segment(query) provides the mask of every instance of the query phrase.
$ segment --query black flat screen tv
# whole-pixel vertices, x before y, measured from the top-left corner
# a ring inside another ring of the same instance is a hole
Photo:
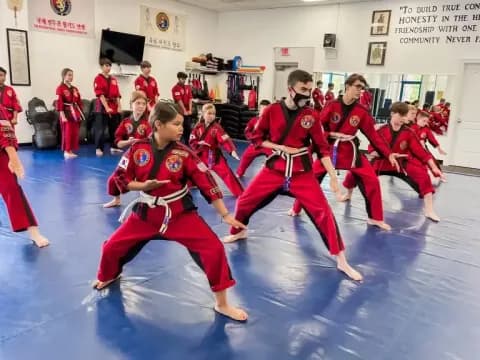
[[[113,31],[104,29],[102,32],[100,47],[100,58],[105,57],[110,59],[114,63],[129,65],[139,65],[143,58],[145,38],[146,37],[137,35]]]

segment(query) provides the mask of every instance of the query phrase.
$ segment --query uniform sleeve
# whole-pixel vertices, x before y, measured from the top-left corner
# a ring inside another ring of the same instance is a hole
[[[330,121],[332,114],[334,103],[330,102],[322,109],[319,116],[320,120],[320,121],[324,129],[325,138],[328,139],[329,135],[332,130],[330,128]]]
[[[223,195],[218,185],[210,172],[207,167],[193,152],[189,152],[189,154],[185,161],[186,162],[185,166],[186,172],[187,177],[197,186],[201,193],[208,203],[210,203],[215,200],[223,198]]]
[[[152,128],[148,122],[146,122],[145,127],[145,137],[150,137],[152,134],[153,133]]]
[[[182,95],[180,90],[178,86],[174,86],[172,89],[172,97],[175,102],[182,100]]]
[[[432,131],[428,128],[427,127],[426,133],[428,142],[433,146],[436,148],[440,145],[439,144],[435,136]]]
[[[119,125],[116,130],[115,133],[115,145],[117,145],[119,141],[128,139],[128,135],[126,130],[125,121],[124,119]]]
[[[94,80],[94,92],[97,97],[99,97],[102,95],[106,96],[108,92],[107,86],[107,82],[99,76],[97,76]]]
[[[140,91],[144,91],[143,86],[142,88],[142,84],[141,77],[140,76],[136,78],[134,83],[135,89],[135,90]]]
[[[247,140],[250,140],[253,134],[253,131],[258,118],[254,117],[255,118],[250,119],[245,128],[244,133]]]
[[[121,158],[119,163],[113,174],[112,174],[115,184],[122,194],[129,191],[128,186],[129,183],[135,180],[135,164],[133,160],[133,155],[134,151],[133,150],[134,146],[131,146],[124,154]]]
[[[360,129],[362,133],[366,136],[373,148],[380,154],[387,159],[391,153],[391,152],[386,142],[382,139],[377,131],[375,131],[373,118],[366,112],[365,113],[361,120],[360,125]]]
[[[83,111],[83,107],[82,98],[80,93],[77,87],[76,90],[78,95],[77,100],[77,104],[82,111]]]
[[[64,104],[63,97],[62,88],[60,85],[56,90],[57,99],[56,106],[56,110],[60,112],[60,111],[64,111]]]
[[[12,104],[13,110],[19,113],[22,112],[22,108],[18,100],[16,93],[12,87]]]
[[[216,135],[217,141],[221,146],[224,150],[230,154],[234,151],[236,150],[236,148],[231,138],[219,124],[216,124]]]
[[[260,147],[265,140],[269,140],[270,121],[272,114],[272,106],[268,106],[264,111],[262,115],[255,126],[252,133],[251,140],[256,147]]]
[[[189,142],[190,147],[194,150],[197,150],[198,148],[199,136],[199,128],[198,123],[191,132]]]
[[[417,136],[412,132],[409,141],[409,146],[411,153],[423,163],[427,163],[429,160],[433,158],[431,154],[425,150],[425,149],[421,144]]]
[[[153,94],[154,96],[158,96],[160,95],[159,92],[158,84],[156,80],[153,80],[154,87],[153,88]]]
[[[8,125],[0,124],[0,149],[3,150],[7,147],[10,146],[14,147],[16,150],[18,147],[18,145],[14,130],[12,126]]]
[[[319,116],[315,113],[314,117],[315,119],[314,123],[310,130],[310,137],[311,137],[315,147],[315,150],[320,157],[328,157],[330,154],[330,147],[326,139],[325,133]]]

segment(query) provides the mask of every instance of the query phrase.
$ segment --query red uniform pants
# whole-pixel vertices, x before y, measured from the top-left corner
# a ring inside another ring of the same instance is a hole
[[[230,168],[226,160],[223,156],[219,156],[218,161],[214,164],[212,166],[211,170],[215,172],[223,181],[232,194],[236,197],[240,196],[243,193],[244,189],[242,185],[239,180],[234,173]]]
[[[198,214],[196,211],[187,211],[173,216],[169,221],[167,231],[163,234],[159,234],[159,226],[149,221],[142,221],[136,213],[132,213],[128,218],[112,235],[103,245],[102,255],[97,277],[101,281],[107,281],[115,278],[121,273],[123,265],[131,261],[150,240],[160,238],[178,242],[187,248],[190,254],[199,267],[205,272],[212,290],[216,292],[229,288],[235,284],[230,271],[222,242]],[[162,216],[162,207],[148,210]]]
[[[361,154],[361,166],[353,168],[349,171],[346,178],[343,183],[343,186],[348,189],[355,188],[347,178],[350,173],[355,179],[355,184],[358,184],[365,201],[368,217],[374,220],[383,221],[383,208],[380,185],[378,178],[372,166],[365,157]],[[327,172],[323,167],[318,165],[314,167],[315,171],[315,175],[320,183],[321,183]],[[299,213],[302,207],[297,198],[293,206],[293,210],[295,213]]]
[[[63,151],[70,152],[78,150],[79,146],[79,140],[80,122],[74,121],[67,121],[65,122],[61,121],[62,140],[62,144],[61,148]]]
[[[249,166],[257,156],[263,155],[268,156],[268,155],[271,151],[268,150],[268,149],[256,147],[254,145],[250,144],[246,149],[242,155],[237,171],[238,176],[243,176]]]
[[[6,205],[13,231],[18,232],[27,230],[28,227],[33,226],[37,226],[37,222],[32,210],[24,193],[15,176],[8,168],[9,157],[5,151],[0,151],[0,192]]]
[[[335,218],[319,185],[312,172],[305,172],[292,175],[289,194],[295,197],[305,209],[310,218],[319,232],[327,248],[333,256],[344,250],[344,245]],[[235,214],[235,218],[244,224],[248,224],[250,217],[258,210],[269,204],[274,198],[282,192],[285,178],[283,173],[264,167],[255,177],[244,192],[237,201]],[[231,228],[231,234],[239,233],[240,229]]]
[[[116,184],[114,175],[112,175],[108,178],[107,185],[107,191],[109,195],[114,196],[120,196],[121,194],[121,192]]]

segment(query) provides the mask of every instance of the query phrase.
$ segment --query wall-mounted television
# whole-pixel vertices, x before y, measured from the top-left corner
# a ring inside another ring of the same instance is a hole
[[[100,47],[100,58],[105,57],[110,59],[114,63],[129,65],[139,65],[143,58],[145,39],[145,37],[137,35],[113,31],[105,29],[102,32]]]

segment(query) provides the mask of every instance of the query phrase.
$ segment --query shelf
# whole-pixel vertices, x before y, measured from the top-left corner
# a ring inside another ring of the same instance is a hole
[[[140,74],[132,73],[117,73],[113,72],[110,74],[116,77],[136,77]]]
[[[239,71],[223,70],[219,71],[217,70],[201,69],[197,69],[193,68],[195,69],[186,69],[187,72],[195,72],[207,75],[229,74],[234,74],[253,75],[257,75],[259,76],[264,74],[263,72],[245,71]]]

